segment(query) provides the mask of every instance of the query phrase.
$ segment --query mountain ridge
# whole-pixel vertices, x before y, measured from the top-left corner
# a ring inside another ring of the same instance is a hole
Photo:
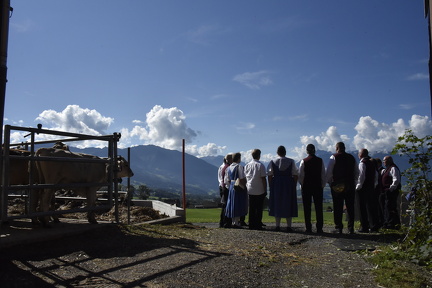
[[[130,149],[130,165],[135,175],[131,179],[131,185],[145,185],[152,190],[164,190],[168,192],[181,193],[183,176],[182,171],[182,152],[175,150],[171,150],[152,145],[141,145],[128,148],[118,148],[118,154],[126,158],[128,153],[128,149]],[[185,156],[185,172],[186,192],[190,194],[202,195],[203,196],[219,195],[217,177],[217,172],[218,168],[223,162],[223,156],[213,156],[198,158],[186,153]],[[71,147],[72,152],[77,152],[95,155],[101,157],[106,157],[107,153],[107,148],[86,148],[80,149],[75,147]],[[396,164],[403,171],[410,166],[407,157],[398,157],[398,155],[392,155]],[[316,155],[322,158],[326,167],[330,156],[334,153],[326,151],[318,150]],[[374,153],[372,157],[381,159],[389,153]],[[357,152],[348,152],[351,154],[358,160]],[[266,168],[269,162],[263,162]],[[300,164],[298,160],[297,166]]]

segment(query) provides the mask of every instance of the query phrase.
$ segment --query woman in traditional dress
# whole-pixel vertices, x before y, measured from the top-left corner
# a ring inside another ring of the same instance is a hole
[[[270,189],[269,204],[269,215],[275,217],[276,223],[276,231],[280,231],[280,226],[281,218],[286,218],[287,224],[287,232],[293,232],[292,227],[292,217],[298,217],[297,197],[296,188],[298,176],[298,170],[293,159],[285,157],[286,153],[286,150],[284,146],[279,146],[277,150],[278,158],[269,162],[267,170],[268,180]]]
[[[226,205],[226,210],[225,214],[227,218],[232,218],[232,222],[233,228],[240,228],[240,217],[245,216],[248,211],[248,194],[245,188],[242,192],[240,189],[236,191],[234,185],[238,177],[241,185],[245,187],[246,183],[246,178],[244,172],[244,167],[240,165],[241,159],[241,154],[236,152],[233,156],[233,163],[226,169],[225,178],[226,179],[225,183],[230,183],[229,188],[228,197]]]

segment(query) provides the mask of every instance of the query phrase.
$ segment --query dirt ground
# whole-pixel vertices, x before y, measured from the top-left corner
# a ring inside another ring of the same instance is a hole
[[[112,224],[107,226],[95,225],[96,228],[84,233],[44,242],[22,245],[0,251],[0,279],[1,287],[380,287],[374,282],[373,267],[355,250],[364,249],[372,250],[381,245],[393,240],[391,235],[369,234],[342,235],[330,233],[331,227],[325,227],[325,234],[305,234],[303,227],[297,226],[294,233],[278,232],[273,231],[274,227],[268,226],[262,231],[217,228],[212,224],[133,225],[128,226]]]

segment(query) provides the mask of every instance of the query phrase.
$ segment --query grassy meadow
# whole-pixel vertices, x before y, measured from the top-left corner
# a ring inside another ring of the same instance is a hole
[[[186,221],[192,223],[218,223],[220,218],[221,208],[210,208],[206,209],[200,208],[187,208],[186,211]],[[324,203],[324,224],[333,225],[333,212],[325,212],[328,206],[332,207],[332,203]],[[298,206],[298,217],[292,219],[294,223],[304,223],[304,216],[303,205],[299,203]],[[275,218],[268,215],[268,210],[263,210],[263,223],[275,223]],[[315,215],[314,208],[312,205],[312,223],[315,223]],[[248,222],[248,218],[246,215],[246,222]]]

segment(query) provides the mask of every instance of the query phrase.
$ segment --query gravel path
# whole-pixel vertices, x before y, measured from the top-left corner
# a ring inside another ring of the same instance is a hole
[[[216,228],[215,224],[178,224],[162,226],[145,225],[129,226],[108,225],[79,235],[65,237],[57,240],[14,247],[0,251],[0,282],[2,288],[9,287],[333,287],[379,287],[374,281],[372,273],[373,267],[365,261],[361,254],[351,252],[358,249],[372,249],[376,246],[390,241],[389,235],[370,234],[366,235],[305,234],[302,226],[295,226],[295,233],[275,232],[269,224],[264,231],[254,231],[246,229],[226,229]],[[324,231],[329,232],[332,227],[326,227]]]

